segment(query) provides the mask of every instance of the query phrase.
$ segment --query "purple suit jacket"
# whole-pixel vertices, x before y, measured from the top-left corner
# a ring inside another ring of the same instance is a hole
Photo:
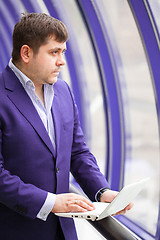
[[[54,193],[67,193],[69,190],[69,172],[71,171],[75,178],[92,201],[94,201],[95,194],[100,188],[109,186],[104,177],[100,172],[95,159],[85,144],[78,117],[77,109],[70,90],[68,86],[64,81],[58,80],[54,86],[55,97],[53,101],[52,112],[55,126],[56,144],[56,154],[45,128],[37,112],[23,87],[11,69],[8,66],[0,75],[0,235],[2,239],[9,240],[36,240],[52,240],[56,239],[56,230],[58,217],[51,213],[45,222],[36,218],[37,214],[45,201],[48,191]],[[60,223],[66,240],[73,240],[77,239],[74,223],[72,219],[60,218]]]

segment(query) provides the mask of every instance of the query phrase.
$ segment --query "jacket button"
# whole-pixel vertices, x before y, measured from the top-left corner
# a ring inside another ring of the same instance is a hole
[[[57,166],[56,171],[56,173],[59,173],[60,170]]]

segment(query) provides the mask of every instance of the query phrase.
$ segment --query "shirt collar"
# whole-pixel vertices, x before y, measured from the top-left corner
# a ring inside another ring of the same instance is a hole
[[[30,92],[31,91],[35,93],[35,87],[33,82],[23,73],[14,65],[11,59],[10,60],[8,66],[9,64],[9,66],[15,74],[23,86],[25,90]],[[52,103],[54,95],[54,91],[53,86],[54,84],[50,85],[52,84],[44,84],[44,92],[45,102],[47,106],[49,105],[50,109],[52,104]]]
[[[11,59],[10,58],[9,65],[9,66],[18,78],[21,83],[25,89],[28,82],[33,84],[34,87],[34,84],[33,83],[23,72],[19,71],[21,70],[17,68],[13,63]]]
[[[34,89],[35,89],[34,83],[22,72],[13,64],[12,59],[10,59],[8,66],[9,64],[9,66],[18,78],[21,83],[25,89],[27,85],[27,83],[30,83],[31,86],[31,82]],[[51,90],[49,91],[53,91],[53,85],[55,84],[44,84],[44,88],[49,89]]]

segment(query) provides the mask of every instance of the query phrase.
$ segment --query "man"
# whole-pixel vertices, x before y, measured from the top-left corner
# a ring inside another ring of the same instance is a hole
[[[105,178],[100,172],[95,159],[85,144],[78,117],[77,109],[71,92],[67,84],[57,78],[62,66],[65,65],[63,55],[66,49],[66,42],[68,38],[68,33],[64,23],[45,14],[32,13],[24,15],[21,19],[15,26],[13,34],[13,45],[12,58],[6,68],[0,76],[0,231],[1,239],[6,240],[53,240],[60,239],[73,240],[77,239],[73,219],[59,218],[53,213],[58,212],[81,211],[93,210],[95,206],[91,203],[96,197],[101,201],[105,201],[110,202],[116,196],[116,192],[109,190],[109,186]],[[69,175],[70,171],[89,197],[91,201],[80,195],[69,193]],[[119,213],[123,213],[132,207],[131,203],[128,207]]]

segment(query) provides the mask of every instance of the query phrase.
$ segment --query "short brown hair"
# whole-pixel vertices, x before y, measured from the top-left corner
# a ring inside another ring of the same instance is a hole
[[[66,42],[68,39],[68,32],[66,27],[64,23],[63,23],[59,20],[48,15],[44,13],[25,13],[17,24],[15,25],[13,33],[13,45],[12,58],[13,62],[15,62],[19,61],[20,57],[20,51],[22,46],[26,44],[27,45],[32,48],[34,53],[38,53],[38,51],[41,45],[43,45],[47,42],[48,38],[54,36],[56,41],[61,42]]]

